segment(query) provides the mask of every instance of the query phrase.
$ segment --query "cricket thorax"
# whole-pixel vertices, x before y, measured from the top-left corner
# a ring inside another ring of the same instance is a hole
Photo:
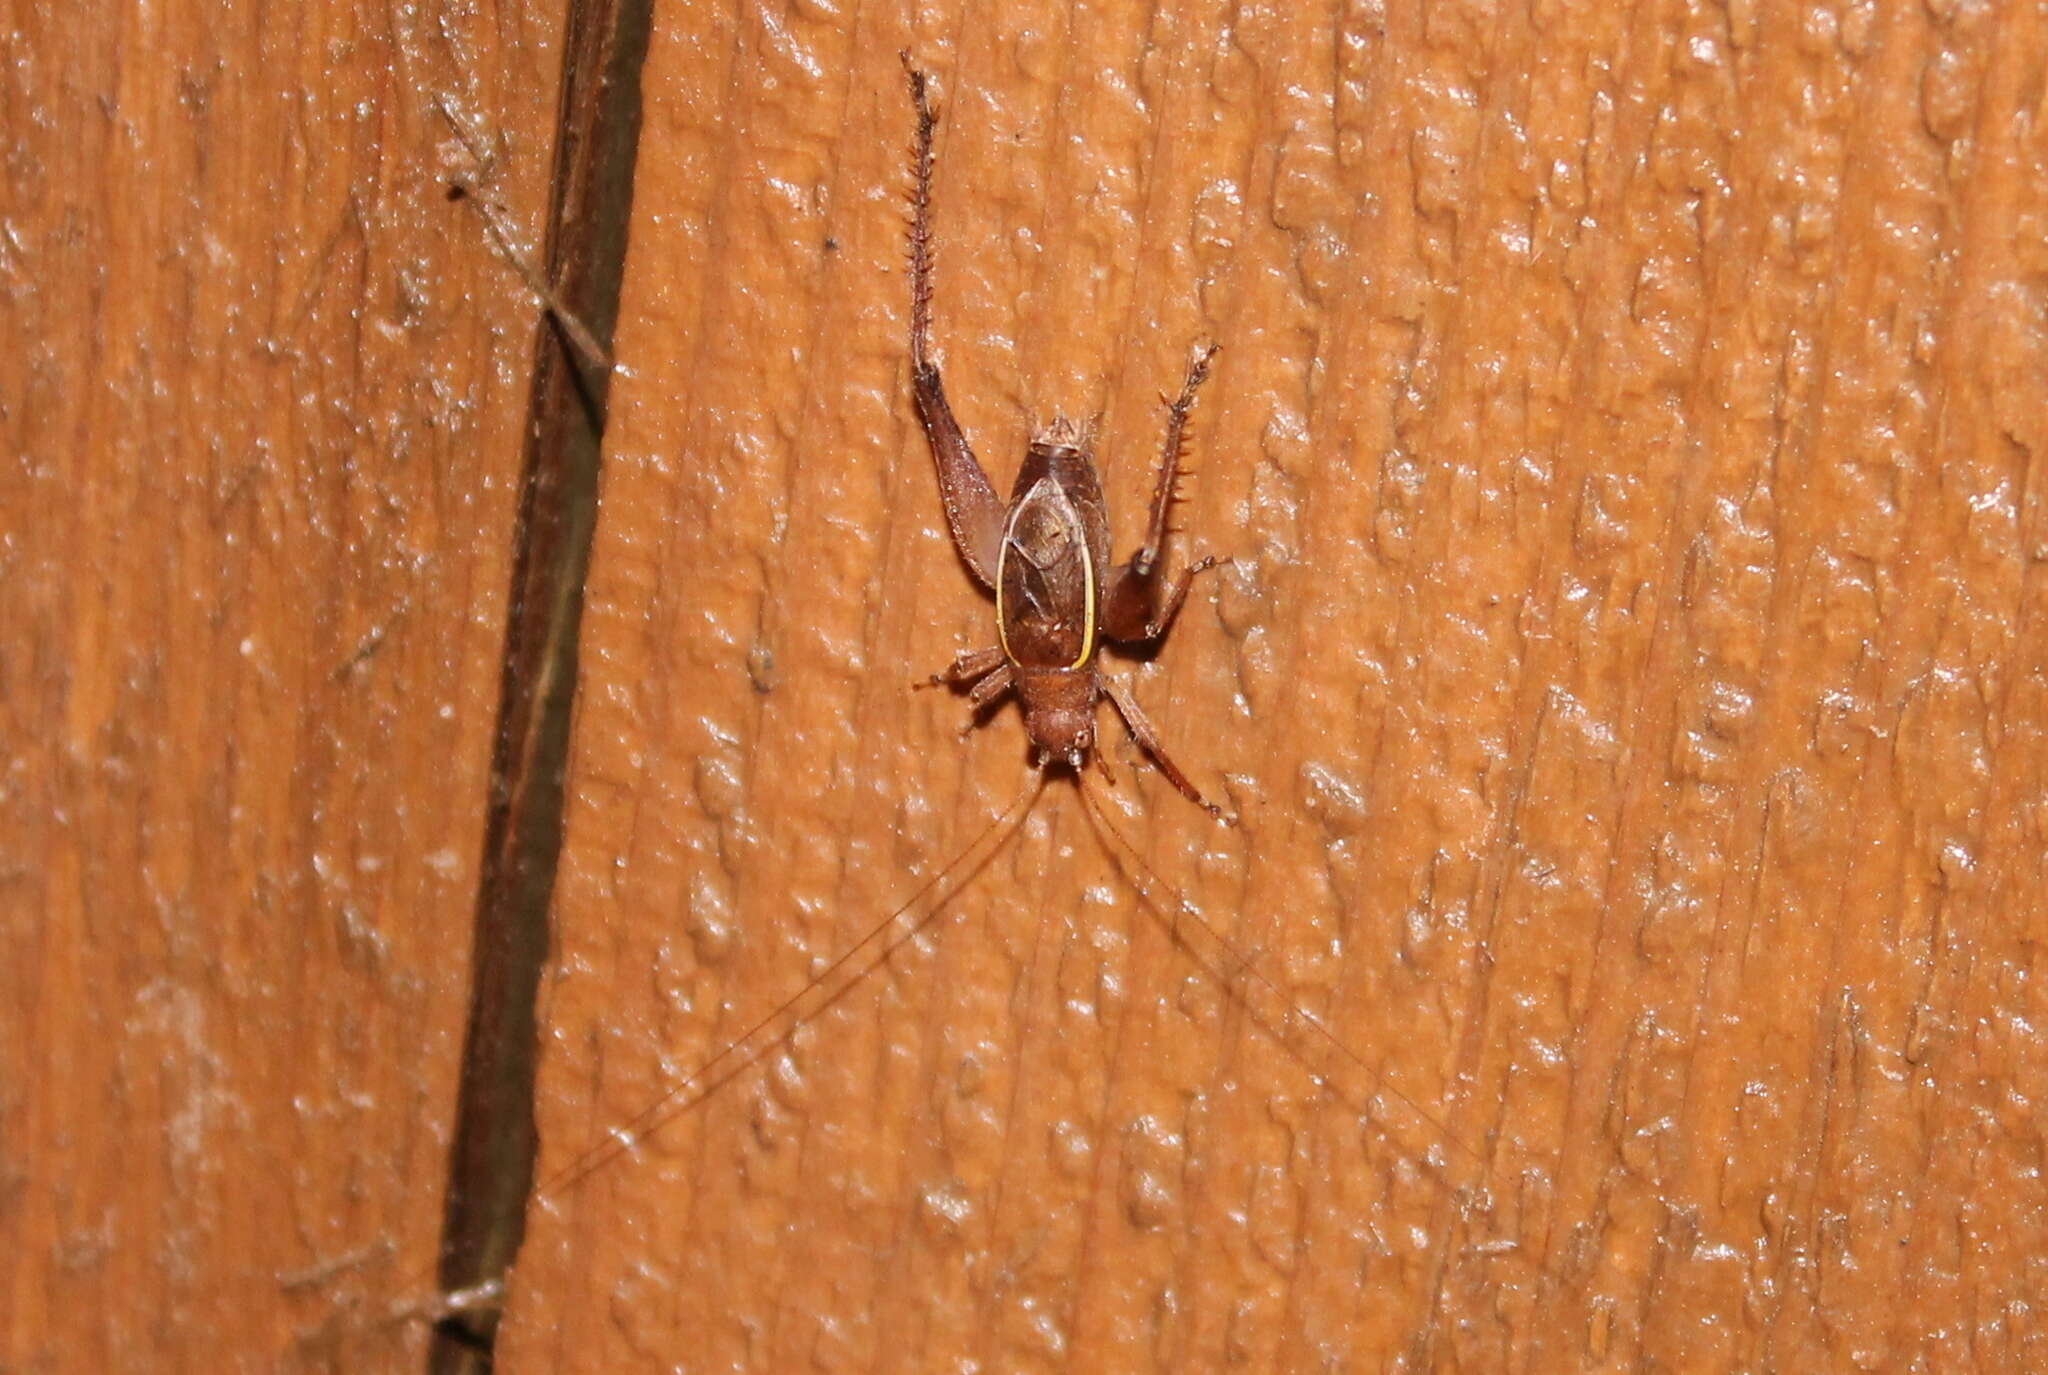
[[[1050,475],[1041,477],[1013,502],[1000,549],[996,579],[998,632],[1005,655],[1013,664],[1030,669],[1084,669],[1095,653],[1098,595],[1098,575],[1084,518],[1065,488]]]

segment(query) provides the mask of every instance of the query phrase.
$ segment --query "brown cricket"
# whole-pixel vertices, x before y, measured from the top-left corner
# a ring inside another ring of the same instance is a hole
[[[1107,695],[1136,741],[1180,792],[1219,820],[1226,819],[1174,762],[1128,686],[1103,672],[1095,660],[1104,639],[1138,646],[1162,638],[1180,611],[1195,576],[1222,561],[1213,555],[1197,559],[1168,584],[1162,558],[1178,479],[1184,427],[1217,346],[1197,352],[1178,396],[1169,404],[1166,436],[1144,541],[1125,564],[1111,566],[1106,506],[1087,431],[1058,418],[1031,439],[1007,506],[1000,502],[948,405],[939,367],[931,356],[932,242],[930,209],[935,118],[928,99],[926,76],[904,57],[917,118],[914,212],[910,248],[913,305],[911,342],[914,403],[934,455],[948,525],[959,554],[979,583],[995,594],[997,645],[965,652],[929,682],[967,691],[976,715],[1014,690],[1038,761],[1083,769],[1094,749],[1094,724],[1099,697]]]
[[[967,690],[976,715],[1014,690],[1039,762],[1082,770],[1095,754],[1094,719],[1101,696],[1109,697],[1135,739],[1179,791],[1220,820],[1229,821],[1176,766],[1127,686],[1099,670],[1095,658],[1103,640],[1147,644],[1167,634],[1197,575],[1226,560],[1210,555],[1196,560],[1169,582],[1161,575],[1185,425],[1217,347],[1197,351],[1178,396],[1169,403],[1167,430],[1144,541],[1125,564],[1109,565],[1107,509],[1087,432],[1070,421],[1057,418],[1031,441],[1007,506],[998,499],[951,411],[930,346],[932,294],[930,204],[935,124],[925,78],[904,56],[917,118],[914,212],[910,243],[913,299],[911,342],[915,407],[931,445],[951,535],[965,564],[996,601],[997,645],[967,652],[928,682]],[[537,1184],[532,1198],[546,1201],[567,1194],[755,1065],[928,927],[1011,835],[1038,793],[1027,787],[962,850],[824,969],[634,1115]],[[1297,1004],[1197,908],[1156,873],[1082,787],[1082,799],[1142,894],[1157,907],[1173,939],[1221,984],[1254,986],[1277,1014],[1248,1003],[1251,1020],[1301,1060],[1313,1083],[1351,1105],[1357,1116],[1447,1184],[1453,1181],[1443,1165],[1412,1149],[1291,1044],[1290,1031],[1311,1035],[1367,1079],[1373,1093],[1401,1102],[1463,1156],[1484,1163],[1430,1111],[1362,1059],[1317,1016]],[[394,1309],[392,1318],[441,1320],[455,1313],[497,1308],[506,1282],[500,1277]]]

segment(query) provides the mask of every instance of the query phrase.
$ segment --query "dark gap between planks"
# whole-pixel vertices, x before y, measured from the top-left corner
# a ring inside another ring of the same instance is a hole
[[[567,332],[551,313],[537,334],[484,849],[474,926],[471,997],[443,1224],[439,1284],[445,1293],[504,1276],[520,1246],[535,1157],[536,999],[549,943],[548,916],[562,837],[563,783],[575,686],[582,594],[594,524],[599,457],[610,373],[579,358]],[[617,320],[641,113],[641,72],[651,25],[652,0],[569,0],[544,271],[555,297],[609,353]],[[496,1309],[445,1319],[429,1348],[430,1375],[477,1375],[491,1368]]]

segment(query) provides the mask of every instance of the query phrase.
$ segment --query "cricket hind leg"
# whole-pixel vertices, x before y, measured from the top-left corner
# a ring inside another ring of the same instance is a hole
[[[1128,562],[1113,571],[1104,597],[1104,631],[1111,638],[1124,641],[1143,641],[1159,638],[1178,613],[1194,575],[1216,565],[1218,558],[1204,558],[1182,573],[1162,600],[1159,574],[1178,482],[1182,474],[1180,457],[1187,418],[1219,346],[1213,344],[1195,355],[1179,395],[1168,404],[1168,424],[1145,539]]]
[[[926,74],[913,66],[906,51],[902,56],[917,117],[916,146],[913,174],[913,212],[909,240],[912,292],[911,354],[914,404],[934,457],[949,529],[959,555],[982,586],[992,587],[1003,534],[1005,508],[975,456],[947,401],[939,366],[931,358],[932,242],[930,204],[933,161],[933,134],[937,121],[928,99]]]

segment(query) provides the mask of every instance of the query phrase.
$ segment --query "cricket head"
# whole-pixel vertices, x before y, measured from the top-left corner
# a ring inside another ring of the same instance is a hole
[[[1034,762],[1041,766],[1061,762],[1079,771],[1085,764],[1094,746],[1094,726],[1097,686],[1093,665],[1087,668],[1034,669],[1016,665],[1016,687],[1025,720],[1026,730],[1034,748]]]

